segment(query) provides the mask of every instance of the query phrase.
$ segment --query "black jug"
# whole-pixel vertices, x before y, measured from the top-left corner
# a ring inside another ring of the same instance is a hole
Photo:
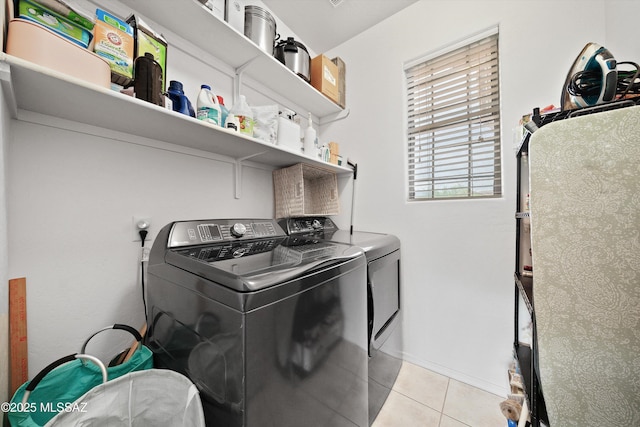
[[[154,58],[153,54],[148,52],[139,57],[135,60],[134,67],[134,83],[135,97],[160,106],[164,106],[163,83],[163,75],[161,66]]]

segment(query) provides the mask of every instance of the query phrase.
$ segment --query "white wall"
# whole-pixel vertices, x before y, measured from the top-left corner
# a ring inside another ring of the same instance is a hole
[[[638,12],[640,9],[640,3],[634,0],[605,0],[605,13],[604,18],[606,26],[606,37],[603,43],[611,52],[618,61],[631,61],[636,63],[640,63],[640,44],[634,36],[632,29],[637,25],[638,19]]]
[[[347,119],[325,126],[321,133],[341,144],[341,150],[360,165],[356,185],[355,229],[385,231],[398,235],[402,242],[403,303],[406,359],[503,396],[507,390],[506,368],[511,358],[513,327],[515,220],[515,164],[512,131],[521,116],[536,107],[559,105],[562,84],[574,59],[588,41],[598,42],[616,51],[638,54],[637,43],[633,42],[634,23],[624,16],[637,16],[639,2],[618,1],[607,16],[607,28],[603,17],[611,4],[605,1],[453,1],[422,0],[373,28],[331,51],[328,56],[341,56],[347,63],[347,102],[352,114]],[[491,200],[406,202],[404,63],[495,25],[499,25],[500,37],[503,197]],[[630,22],[612,30],[622,19]],[[579,25],[572,19],[579,15]]]
[[[139,277],[139,242],[132,242],[132,216],[143,214],[152,217],[152,235],[172,220],[214,217],[269,217],[273,215],[271,171],[245,167],[243,197],[239,200],[233,199],[233,165],[194,150],[181,153],[140,145],[135,141],[101,137],[58,128],[59,123],[41,125],[15,121],[13,125],[13,139],[9,152],[9,203],[9,243],[11,250],[10,276],[27,278],[28,321],[30,376],[54,358],[78,351],[84,338],[103,326],[115,323],[124,323],[138,327],[144,322]]]

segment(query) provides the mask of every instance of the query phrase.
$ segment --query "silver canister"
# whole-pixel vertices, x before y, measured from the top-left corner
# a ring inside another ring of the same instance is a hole
[[[274,49],[274,44],[276,40],[276,21],[270,13],[261,7],[251,5],[245,7],[245,12],[244,35],[250,39],[269,55],[273,55]]]
[[[274,52],[275,59],[277,59],[292,71],[305,80],[305,81],[310,82],[310,56],[305,46],[301,43],[297,41],[292,37],[289,37],[285,40],[281,40],[275,45]]]

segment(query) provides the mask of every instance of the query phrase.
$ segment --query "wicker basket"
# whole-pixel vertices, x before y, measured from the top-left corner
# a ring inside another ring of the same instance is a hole
[[[275,217],[280,218],[302,216],[322,216],[339,214],[339,201],[336,174],[321,168],[302,163],[289,167],[273,171],[275,207]]]

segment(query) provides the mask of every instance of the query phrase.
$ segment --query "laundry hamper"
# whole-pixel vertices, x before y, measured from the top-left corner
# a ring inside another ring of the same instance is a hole
[[[96,427],[128,426],[133,427],[205,427],[202,405],[197,387],[185,376],[173,371],[162,369],[152,369],[130,373],[116,379],[97,386],[82,396],[66,411],[61,411],[45,425],[49,427],[87,426]]]
[[[96,386],[131,372],[151,369],[153,365],[153,353],[145,346],[141,344],[142,337],[135,329],[127,325],[115,324],[93,334],[85,341],[80,354],[73,354],[60,358],[46,367],[30,381],[25,383],[17,389],[13,396],[8,417],[12,427],[40,427],[44,425],[62,410],[64,410],[81,396]],[[138,348],[128,360],[120,364],[106,368],[99,359],[84,353],[88,341],[100,332],[112,329],[123,330],[132,334],[138,343]]]

